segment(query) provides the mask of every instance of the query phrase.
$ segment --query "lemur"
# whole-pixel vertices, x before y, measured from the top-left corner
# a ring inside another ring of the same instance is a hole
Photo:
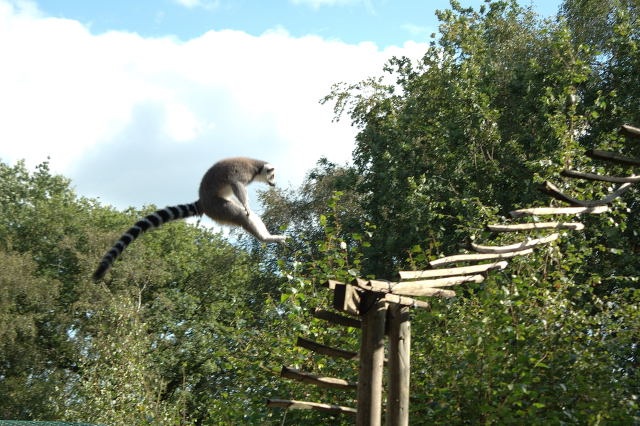
[[[260,217],[249,208],[246,186],[254,181],[267,183],[271,186],[275,186],[275,168],[270,164],[264,161],[240,157],[223,159],[215,164],[205,173],[200,185],[198,200],[189,204],[183,204],[167,207],[150,214],[140,220],[126,231],[109,251],[105,254],[93,275],[94,281],[102,278],[113,263],[126,247],[144,232],[170,221],[204,214],[220,224],[239,226],[263,242],[283,242],[288,237],[281,235],[271,235],[264,224]],[[231,197],[235,196],[236,200]]]

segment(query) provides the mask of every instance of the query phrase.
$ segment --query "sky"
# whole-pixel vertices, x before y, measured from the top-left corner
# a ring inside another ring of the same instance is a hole
[[[448,0],[121,0],[99,1],[75,0],[0,0],[0,161],[12,165],[22,158],[30,168],[48,159],[52,171],[70,178],[77,193],[120,208],[153,204],[161,207],[195,200],[201,176],[217,160],[232,156],[247,156],[268,161],[276,167],[278,185],[297,187],[322,155],[340,164],[350,160],[356,132],[347,119],[333,123],[332,105],[318,103],[337,82],[353,83],[381,74],[384,63],[394,55],[420,59],[438,25],[434,10],[448,8]],[[542,16],[554,16],[561,0],[540,0],[529,3]],[[463,6],[479,7],[484,0],[460,0]]]

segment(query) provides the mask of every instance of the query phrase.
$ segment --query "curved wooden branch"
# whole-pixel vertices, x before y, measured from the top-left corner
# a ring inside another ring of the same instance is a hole
[[[637,128],[629,125],[622,125],[620,129],[620,133],[627,136],[636,138],[640,138],[640,129]]]
[[[514,232],[545,229],[563,229],[580,230],[584,229],[584,225],[582,223],[566,222],[539,222],[535,223],[531,223],[507,225],[493,224],[495,225],[487,225],[487,230],[494,232]]]
[[[600,175],[572,170],[566,169],[561,172],[561,175],[566,177],[582,179],[594,181],[601,181],[615,183],[635,183],[640,182],[640,176],[634,175],[621,177],[613,176]]]
[[[596,150],[589,150],[584,153],[591,158],[603,160],[625,165],[640,166],[640,159],[630,158],[621,156],[616,153],[610,151]]]
[[[608,211],[608,206],[597,206],[595,207],[561,207],[557,208],[553,207],[528,208],[511,211],[510,214],[513,218],[529,215],[572,215],[585,213],[594,214],[600,214]]]
[[[443,265],[461,262],[473,262],[487,260],[496,260],[509,258],[522,255],[527,255],[532,253],[534,249],[528,249],[524,250],[516,251],[508,253],[479,254],[466,254],[454,255],[433,260],[429,262],[429,265],[433,267]]]
[[[611,202],[625,192],[631,187],[632,183],[624,183],[616,190],[608,194],[605,198],[598,200],[578,200],[561,192],[557,187],[550,182],[546,181],[543,186],[542,191],[550,195],[555,198],[577,206],[588,207],[592,207],[605,205]]]
[[[350,414],[354,415],[358,412],[354,408],[330,404],[319,403],[295,400],[267,399],[267,407],[275,407],[293,409],[311,409],[340,414]]]
[[[399,274],[401,279],[417,279],[422,278],[443,277],[456,276],[479,273],[494,269],[504,269],[509,263],[505,261],[498,262],[484,264],[453,268],[416,271],[400,271]]]
[[[528,240],[523,242],[505,246],[487,246],[479,245],[472,243],[471,248],[476,251],[482,253],[503,253],[515,251],[524,250],[536,246],[548,243],[558,239],[559,235],[557,232],[548,236],[541,238]]]

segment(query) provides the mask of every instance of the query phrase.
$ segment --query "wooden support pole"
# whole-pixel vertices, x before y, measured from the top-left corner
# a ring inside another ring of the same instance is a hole
[[[362,317],[362,327],[360,353],[360,362],[357,397],[357,407],[356,426],[377,426],[381,425],[382,403],[382,384],[383,374],[385,326],[387,310],[387,302],[377,301]]]
[[[295,400],[267,399],[267,407],[277,407],[291,409],[311,409],[338,414],[349,414],[353,415],[357,413],[354,408],[330,404],[319,403]]]
[[[387,426],[407,426],[409,422],[410,365],[410,345],[411,337],[410,308],[403,306],[394,304],[389,306],[388,320],[389,322],[389,360],[388,364],[389,374],[386,421]]]

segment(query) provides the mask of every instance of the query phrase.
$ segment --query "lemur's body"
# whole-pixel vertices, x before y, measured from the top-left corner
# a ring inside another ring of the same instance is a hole
[[[193,203],[167,207],[150,214],[140,220],[125,232],[111,249],[105,254],[93,276],[95,280],[100,279],[126,247],[141,234],[151,228],[155,228],[169,221],[205,214],[218,223],[237,226],[241,227],[263,242],[282,242],[287,237],[279,235],[271,235],[259,216],[249,209],[246,185],[254,181],[266,183],[275,187],[274,167],[264,161],[239,157],[222,160],[213,165],[205,174],[200,185],[199,194],[199,199]],[[239,202],[234,201],[233,195]]]

